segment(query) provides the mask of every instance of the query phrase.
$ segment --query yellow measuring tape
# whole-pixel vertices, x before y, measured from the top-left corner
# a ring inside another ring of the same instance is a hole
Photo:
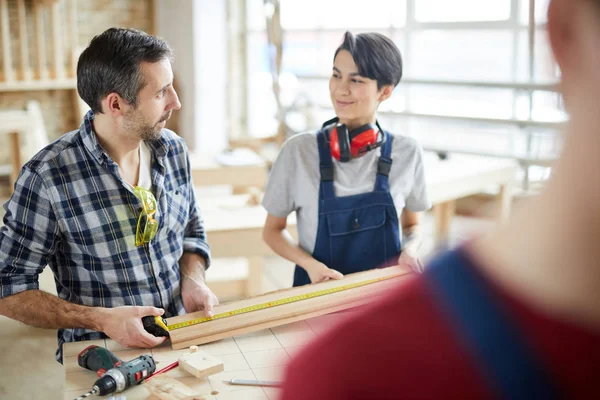
[[[403,274],[394,275],[373,279],[341,286],[334,288],[321,290],[305,294],[290,297],[263,303],[226,312],[217,314],[212,317],[206,317],[194,319],[165,326],[162,321],[157,321],[162,317],[156,317],[157,323],[166,329],[170,331],[215,320],[265,309],[322,296],[375,283],[397,277]]]

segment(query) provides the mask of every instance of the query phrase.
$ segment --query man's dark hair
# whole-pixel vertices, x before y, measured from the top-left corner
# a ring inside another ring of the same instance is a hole
[[[79,95],[95,113],[102,113],[101,100],[110,93],[116,93],[135,108],[139,91],[146,85],[141,70],[141,62],[156,63],[166,58],[170,60],[172,56],[172,51],[166,42],[156,37],[134,29],[110,28],[92,39],[89,45],[80,55],[77,66],[77,87]]]
[[[341,50],[346,50],[351,54],[361,76],[377,81],[379,91],[383,86],[391,85],[395,86],[399,83],[402,76],[402,59],[400,51],[393,41],[387,37],[379,33],[363,33],[355,35],[347,31],[344,36],[343,42],[335,52],[334,59]]]

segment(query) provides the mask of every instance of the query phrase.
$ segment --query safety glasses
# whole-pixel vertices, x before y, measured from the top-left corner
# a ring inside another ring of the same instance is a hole
[[[134,186],[134,193],[142,202],[143,208],[138,219],[136,234],[136,246],[140,246],[151,241],[156,235],[158,227],[158,221],[154,218],[157,211],[157,202],[153,194],[148,190],[138,186]]]

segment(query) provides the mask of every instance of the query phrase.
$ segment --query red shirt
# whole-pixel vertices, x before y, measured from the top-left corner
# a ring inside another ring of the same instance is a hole
[[[384,300],[351,317],[320,337],[297,356],[287,368],[283,400],[330,399],[468,399],[495,398],[490,385],[478,370],[475,361],[461,342],[451,321],[446,318],[433,296],[430,286],[422,275],[403,283]],[[518,299],[512,297],[478,272],[485,283],[485,290],[490,291],[500,300],[504,309],[508,311],[529,346],[544,365],[554,384],[565,398],[600,398],[600,330],[594,332],[536,311]],[[459,250],[471,269],[480,270],[466,255],[464,250]]]

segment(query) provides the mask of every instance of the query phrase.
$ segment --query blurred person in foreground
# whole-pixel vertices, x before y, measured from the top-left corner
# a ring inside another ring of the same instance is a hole
[[[561,89],[570,118],[563,154],[555,166],[552,177],[541,194],[516,210],[509,224],[431,262],[425,273],[406,282],[382,302],[372,306],[323,335],[297,356],[287,369],[282,399],[362,399],[509,398],[513,399],[600,398],[600,389],[597,384],[600,359],[600,139],[600,0],[551,0],[549,7],[548,32],[555,58],[562,72]]]

